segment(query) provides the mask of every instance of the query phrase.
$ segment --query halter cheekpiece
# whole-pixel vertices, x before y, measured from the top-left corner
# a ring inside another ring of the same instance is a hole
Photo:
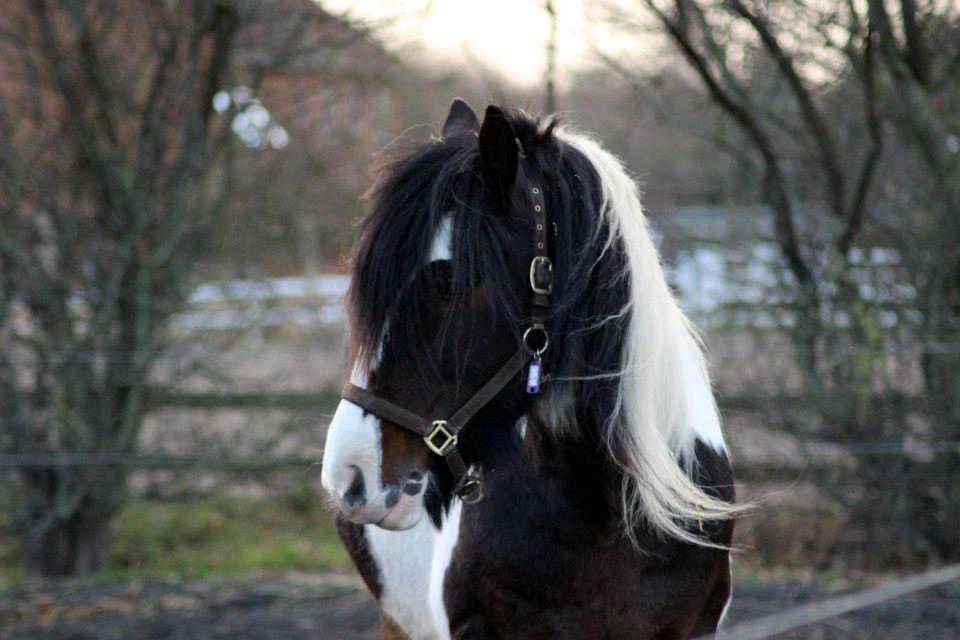
[[[342,398],[359,406],[369,413],[420,436],[429,450],[444,459],[454,479],[453,491],[460,499],[469,504],[479,502],[484,495],[480,472],[467,468],[458,448],[458,435],[468,422],[509,384],[521,370],[527,369],[526,388],[527,394],[537,394],[544,379],[542,356],[549,346],[549,337],[546,325],[553,285],[554,269],[549,254],[546,208],[542,188],[535,182],[524,180],[524,163],[520,162],[516,180],[529,185],[527,193],[534,218],[533,256],[529,268],[529,282],[531,290],[531,301],[527,324],[520,337],[518,349],[482,387],[451,416],[445,419],[427,419],[352,383],[347,383],[342,393]],[[526,159],[518,139],[519,158]]]

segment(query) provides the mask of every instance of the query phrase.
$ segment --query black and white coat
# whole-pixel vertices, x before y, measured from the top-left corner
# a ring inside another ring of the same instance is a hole
[[[339,531],[360,572],[384,611],[386,637],[419,639],[474,638],[687,638],[714,631],[729,602],[733,479],[701,347],[666,284],[635,186],[619,161],[588,136],[518,113],[488,107],[482,126],[466,104],[454,102],[441,139],[405,155],[383,169],[357,242],[350,302],[352,382],[425,414],[448,410],[470,394],[515,345],[516,326],[521,325],[530,232],[517,165],[524,161],[543,186],[555,234],[556,293],[549,328],[552,344],[544,362],[553,378],[539,397],[526,397],[521,379],[482,410],[461,434],[461,449],[468,464],[483,471],[486,498],[477,504],[464,504],[451,495],[449,473],[393,427],[344,399],[329,428],[322,479],[338,515]]]

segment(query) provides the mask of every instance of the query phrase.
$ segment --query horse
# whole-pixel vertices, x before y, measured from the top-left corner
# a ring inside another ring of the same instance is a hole
[[[338,531],[361,576],[382,609],[384,637],[423,640],[454,638],[689,638],[715,631],[731,598],[730,554],[734,519],[743,507],[734,502],[733,476],[700,340],[671,294],[641,206],[638,188],[619,160],[593,138],[556,119],[490,104],[481,119],[459,98],[451,106],[440,135],[382,161],[367,199],[370,210],[357,226],[347,303],[349,381],[328,428],[321,480],[336,515]]]

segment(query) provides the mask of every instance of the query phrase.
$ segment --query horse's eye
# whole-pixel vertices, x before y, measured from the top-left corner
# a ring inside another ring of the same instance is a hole
[[[442,299],[449,300],[453,295],[453,290],[452,279],[449,277],[438,277],[435,283],[435,289]]]
[[[449,300],[453,295],[452,270],[450,262],[445,260],[438,260],[428,264],[426,270],[426,276],[428,280],[429,288],[437,294],[442,300]]]

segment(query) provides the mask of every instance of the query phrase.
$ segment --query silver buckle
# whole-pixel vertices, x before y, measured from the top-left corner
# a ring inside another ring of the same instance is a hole
[[[541,295],[550,295],[552,292],[553,276],[553,267],[552,262],[549,257],[543,256],[535,256],[532,260],[530,266],[529,278],[531,287],[534,292]],[[541,262],[549,275],[549,282],[547,288],[541,288],[537,286],[536,279],[536,274]]]
[[[426,445],[431,451],[442,457],[451,449],[457,445],[458,439],[456,434],[450,432],[447,427],[448,423],[446,420],[436,420],[432,422],[433,429],[430,434],[423,438]],[[439,435],[444,437],[442,443],[438,445],[432,440]]]

